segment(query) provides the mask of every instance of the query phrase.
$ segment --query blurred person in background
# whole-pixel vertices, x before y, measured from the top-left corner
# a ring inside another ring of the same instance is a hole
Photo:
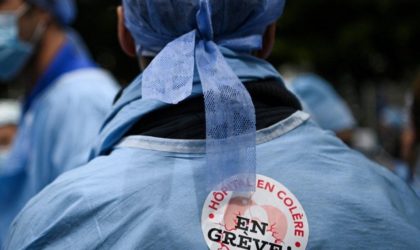
[[[394,105],[390,105],[388,100],[383,95],[379,95],[377,108],[378,120],[378,133],[380,140],[376,152],[371,158],[392,171],[413,187],[420,198],[420,178],[418,174],[419,162],[420,158],[419,155],[418,130],[419,118],[419,92],[420,78],[414,81],[412,90],[405,97],[405,106],[401,107]]]
[[[409,161],[411,165],[411,171],[413,180],[412,182],[415,190],[420,198],[420,74],[415,83],[414,100],[413,102],[411,115],[413,127],[414,127],[415,139],[413,142],[411,154],[409,154]]]
[[[397,103],[391,100],[393,93],[387,93],[384,89],[380,89],[376,97],[376,129],[378,141],[378,149],[374,158],[378,162],[393,171],[399,171],[403,168],[406,168],[407,164],[404,160],[402,153],[401,144],[402,137],[405,130],[408,126],[410,122],[409,120],[410,114],[409,116],[410,103],[406,97],[405,103]],[[407,176],[408,178],[408,171]]]
[[[285,0],[199,0],[195,1],[151,0],[123,0],[123,8],[118,8],[120,41],[123,49],[128,55],[139,59],[143,73],[123,91],[101,131],[90,163],[62,175],[29,202],[16,219],[11,229],[5,249],[195,249],[417,249],[420,243],[420,201],[404,182],[389,171],[369,161],[360,154],[351,150],[333,134],[319,128],[301,108],[297,98],[287,90],[278,72],[265,60],[270,54],[275,41],[276,21],[282,13]]]
[[[8,155],[9,155],[10,149],[13,141],[16,134],[20,116],[20,107],[19,102],[12,100],[0,100],[0,174]]]
[[[286,85],[300,100],[305,111],[309,113],[314,121],[323,129],[332,131],[344,142],[349,145],[351,144],[354,130],[357,125],[357,123],[350,109],[344,99],[337,93],[329,82],[317,75],[313,73],[298,72],[298,71],[289,69],[289,72],[285,72],[285,77]]]
[[[13,219],[28,200],[63,172],[86,162],[92,142],[97,134],[106,114],[110,110],[117,86],[111,75],[99,68],[90,57],[77,33],[68,27],[76,17],[76,7],[73,0],[0,0],[0,81],[12,84],[16,78],[23,79],[26,85],[26,93],[23,103],[22,114],[16,139],[0,175],[0,245]]]
[[[304,108],[311,116],[311,117],[321,128],[332,131],[349,146],[363,153],[369,158],[395,172],[405,180],[410,180],[410,175],[407,163],[401,153],[401,138],[406,121],[404,109],[389,105],[385,98],[381,95],[378,99],[378,127],[377,131],[367,128],[359,128],[351,111],[344,99],[335,91],[332,85],[318,75],[304,71],[288,65],[281,68],[285,73],[285,80],[289,89],[300,99]]]
[[[410,104],[410,109],[409,122],[403,132],[402,137],[401,143],[402,159],[404,159],[407,164],[406,166],[402,166],[397,170],[397,174],[407,181],[413,188],[420,198],[420,73],[414,82],[413,95],[412,101]]]

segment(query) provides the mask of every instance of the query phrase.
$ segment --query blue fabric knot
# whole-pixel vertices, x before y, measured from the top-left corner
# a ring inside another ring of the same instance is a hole
[[[197,24],[198,30],[194,30],[180,37],[167,45],[156,57],[143,73],[142,94],[144,98],[156,99],[166,103],[175,104],[185,99],[191,95],[194,77],[194,70],[196,67],[202,86],[205,100],[206,120],[206,151],[209,189],[240,191],[254,191],[256,174],[256,131],[255,110],[251,97],[242,83],[227,63],[217,44],[213,40],[213,32],[209,2],[205,0],[201,0],[199,10],[197,14]],[[250,39],[236,40],[232,47],[242,47],[250,49],[260,46],[261,40],[254,37]],[[228,40],[224,45],[229,46]]]
[[[262,36],[267,26],[273,22],[281,15],[284,5],[284,0],[261,1],[257,0],[180,1],[124,0],[124,7],[127,12],[126,22],[140,49],[158,52],[157,56],[145,70],[142,76],[142,95],[144,99],[155,99],[170,104],[176,104],[189,97],[192,92],[194,79],[199,80],[204,94],[206,117],[206,151],[209,189],[236,191],[254,191],[256,174],[256,134],[255,109],[250,96],[243,84],[226,61],[220,49],[223,47],[238,52],[249,52],[260,49],[262,45]]]

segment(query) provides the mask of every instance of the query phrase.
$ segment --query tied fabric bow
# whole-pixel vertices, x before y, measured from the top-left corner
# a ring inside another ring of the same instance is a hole
[[[255,191],[256,171],[256,126],[255,109],[251,98],[243,84],[230,67],[226,61],[218,46],[222,46],[237,51],[250,51],[261,48],[262,40],[261,35],[252,35],[242,38],[222,40],[215,42],[212,21],[210,5],[208,0],[200,0],[200,5],[196,18],[197,28],[167,44],[159,53],[145,70],[142,77],[142,98],[156,99],[169,104],[175,104],[185,99],[191,95],[194,78],[194,69],[197,69],[203,90],[205,103],[206,123],[206,153],[208,189],[215,190],[246,192]]]

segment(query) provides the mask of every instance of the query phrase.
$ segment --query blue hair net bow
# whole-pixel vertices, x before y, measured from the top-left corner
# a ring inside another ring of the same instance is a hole
[[[272,0],[268,1],[256,0],[189,0],[172,1],[164,0],[125,0],[126,24],[134,37],[140,54],[145,50],[159,53],[142,74],[142,97],[156,99],[166,103],[175,104],[185,99],[191,95],[194,79],[197,72],[203,89],[206,117],[206,151],[209,188],[237,191],[251,191],[255,190],[256,166],[256,132],[255,109],[250,96],[243,84],[227,63],[218,46],[224,47],[239,52],[249,52],[260,49],[262,44],[262,35],[267,27],[281,15],[284,5],[284,0]]]
[[[65,24],[65,25],[69,24],[75,19],[77,11],[76,9],[76,5],[74,1],[75,0],[30,0],[27,2],[29,2],[46,10],[50,11],[57,19],[61,24]]]

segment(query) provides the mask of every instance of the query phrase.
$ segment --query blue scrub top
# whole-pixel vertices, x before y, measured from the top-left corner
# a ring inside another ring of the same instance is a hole
[[[208,204],[208,197],[217,196],[206,190],[206,177],[208,173],[206,167],[205,140],[177,140],[144,136],[130,136],[123,139],[123,134],[133,121],[162,106],[159,102],[139,98],[139,84],[134,83],[126,89],[102,129],[104,135],[99,148],[100,155],[84,166],[65,173],[31,200],[16,219],[11,229],[6,249],[162,249],[208,249],[209,235],[205,229],[206,218],[213,218],[203,212],[210,206],[219,206],[213,202]],[[257,174],[281,183],[301,206],[295,209],[291,207],[288,211],[305,211],[304,215],[293,215],[288,217],[296,219],[306,217],[305,238],[293,245],[291,249],[301,249],[295,245],[305,246],[310,249],[416,249],[420,244],[420,201],[406,184],[386,169],[373,163],[360,154],[350,149],[331,133],[321,129],[311,121],[306,113],[298,112],[287,119],[257,132]],[[288,227],[301,224],[288,220]],[[275,211],[272,207],[266,206],[257,208]],[[239,238],[229,242],[240,245]],[[267,244],[264,249],[270,249]]]
[[[106,72],[96,67],[74,34],[69,34],[68,38],[44,74],[38,81],[35,88],[26,99],[17,135],[10,156],[0,174],[0,245],[4,238],[11,222],[28,200],[62,173],[86,162],[91,146],[91,141],[95,138],[106,115],[112,106],[112,102],[117,90],[117,85],[112,77]]]
[[[222,197],[207,190],[206,179],[209,172],[206,167],[205,140],[179,140],[141,136],[124,137],[129,128],[145,115],[163,106],[163,103],[141,97],[141,75],[137,80],[124,90],[102,128],[92,155],[94,159],[84,166],[63,174],[31,200],[25,207],[13,223],[5,249],[193,249],[208,249],[209,235],[203,224],[223,216],[203,213],[209,207],[221,206]],[[286,190],[278,194],[291,208],[282,211],[288,213],[288,229],[298,228],[293,233],[307,237],[293,243],[292,249],[336,249],[417,249],[420,243],[420,200],[406,184],[386,169],[373,163],[355,151],[351,150],[330,132],[322,130],[312,122],[307,114],[299,111],[287,119],[257,132],[257,173],[283,185],[287,190],[289,201],[285,200]],[[255,76],[258,66],[263,66],[262,62],[253,62],[233,59],[228,61],[238,76]],[[257,206],[258,211],[271,211],[272,221],[280,221],[287,217],[277,216],[277,206]],[[232,203],[233,207],[239,210],[249,203]],[[271,224],[272,236],[278,237],[275,224]],[[193,95],[201,93],[199,85],[194,85]],[[240,243],[235,235],[236,239],[227,240],[231,245]],[[258,202],[272,202],[270,196]],[[266,244],[264,249],[280,249]],[[305,226],[298,220],[306,218]],[[295,208],[290,205],[294,202],[300,206]],[[297,211],[305,211],[298,214],[289,215]],[[208,197],[216,199],[208,203]],[[296,231],[303,226],[304,232]],[[237,215],[249,216],[245,212]],[[221,236],[211,235],[214,239]],[[285,237],[294,237],[288,233]]]
[[[87,165],[64,174],[29,202],[13,224],[6,249],[146,249],[209,249],[209,233],[203,229],[203,223],[208,223],[205,211],[210,207],[220,208],[223,197],[206,190],[205,140],[174,140],[141,136],[130,136],[114,147],[111,154],[95,158]],[[257,133],[257,173],[282,184],[288,189],[289,196],[294,195],[293,202],[300,201],[301,207],[287,209],[297,221],[288,220],[288,227],[299,226],[299,219],[306,218],[305,238],[295,243],[311,249],[418,249],[420,242],[420,201],[404,182],[384,168],[369,161],[356,152],[349,149],[332,134],[307,121],[308,115],[298,112],[289,118]],[[231,244],[241,244],[237,236],[244,233],[235,231]],[[276,196],[265,195],[269,202],[274,200]],[[206,202],[207,197],[214,197],[213,203]],[[262,249],[278,249],[267,245]],[[291,250],[305,249],[293,246]],[[215,243],[211,250],[219,249]],[[256,211],[265,209],[257,206]]]

